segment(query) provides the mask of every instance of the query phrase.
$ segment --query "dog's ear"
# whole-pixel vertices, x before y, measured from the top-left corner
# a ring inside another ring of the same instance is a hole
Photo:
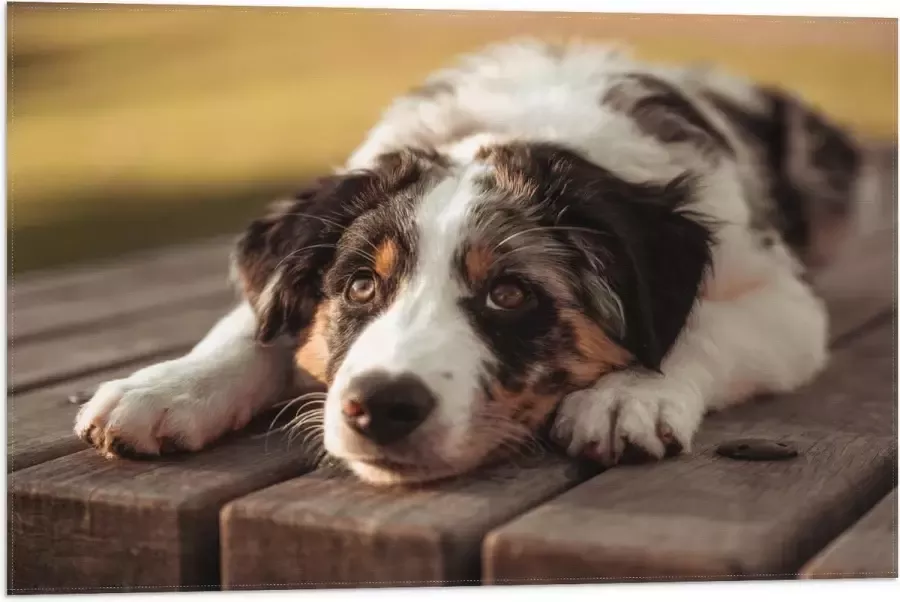
[[[371,169],[354,171],[322,178],[290,199],[274,204],[268,215],[251,223],[239,239],[232,255],[232,272],[244,295],[256,312],[259,341],[268,342],[283,334],[299,336],[310,324],[324,296],[323,287],[324,276],[334,259],[337,245],[345,231],[358,218],[394,195],[420,182],[424,174],[442,164],[442,158],[432,153],[411,149],[403,149],[375,157]]]
[[[569,181],[559,199],[562,211],[557,223],[570,231],[569,235],[585,259],[581,264],[579,278],[586,286],[585,300],[599,322],[609,325],[610,305],[609,295],[613,295],[618,315],[609,334],[643,366],[658,371],[664,358],[680,334],[699,295],[704,277],[710,267],[714,225],[685,209],[684,205],[691,195],[692,181],[686,177],[680,177],[665,185],[628,183],[601,168],[576,159],[565,176]]]
[[[371,186],[374,176],[366,173],[325,177],[296,194],[294,198],[274,203],[267,215],[252,222],[238,240],[232,254],[232,273],[244,296],[257,314],[257,337],[262,342],[269,342],[283,334],[296,336],[310,324],[319,305],[323,301],[322,284],[323,275],[333,260],[336,246],[345,229],[374,202]]]
[[[624,344],[644,366],[659,371],[663,359],[677,340],[700,294],[703,281],[711,267],[714,223],[683,208],[690,194],[691,182],[686,178],[679,178],[663,188],[643,189],[647,196],[630,198],[628,224],[621,232],[621,284],[618,288],[628,324],[632,326],[625,331]]]

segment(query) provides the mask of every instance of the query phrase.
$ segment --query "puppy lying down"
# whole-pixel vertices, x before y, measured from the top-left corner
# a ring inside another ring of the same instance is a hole
[[[864,200],[864,156],[849,136],[791,96],[707,70],[662,68],[633,61],[617,50],[591,45],[558,46],[526,41],[493,46],[431,76],[423,86],[396,100],[340,172],[327,176],[251,224],[237,243],[231,264],[244,300],[186,356],[142,369],[127,378],[104,383],[77,416],[76,433],[107,456],[201,449],[275,403],[295,396],[304,371],[329,387],[320,414],[326,451],[365,480],[376,484],[422,482],[464,473],[528,440],[547,422],[552,437],[569,451],[615,465],[627,446],[655,458],[688,449],[704,414],[761,393],[790,391],[812,379],[826,364],[827,315],[803,275],[827,262],[850,232]]]

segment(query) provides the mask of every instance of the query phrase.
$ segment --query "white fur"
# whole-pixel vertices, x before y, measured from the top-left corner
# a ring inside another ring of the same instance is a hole
[[[255,316],[248,304],[242,304],[216,324],[206,337],[185,356],[147,367],[125,378],[104,383],[89,402],[81,408],[75,423],[75,432],[80,436],[92,426],[128,444],[137,451],[146,454],[158,454],[162,440],[171,439],[184,449],[197,450],[229,431],[241,428],[262,408],[275,401],[283,393],[291,373],[290,351],[282,342],[267,348],[254,342]]]
[[[546,44],[526,41],[496,45],[463,60],[459,67],[438,71],[431,78],[450,82],[454,87],[453,96],[430,99],[400,98],[389,109],[348,161],[348,168],[369,168],[380,153],[424,143],[461,160],[470,161],[480,147],[490,141],[527,140],[562,143],[629,180],[667,182],[683,170],[670,161],[669,150],[639,134],[629,118],[601,106],[599,100],[614,74],[631,69],[646,69],[618,51],[598,45],[573,45],[562,59],[549,57]],[[472,141],[460,138],[457,132],[469,123],[478,125]]]
[[[574,455],[584,453],[586,447],[593,446],[593,453],[611,464],[621,454],[626,440],[635,443],[656,457],[662,457],[665,450],[661,429],[666,429],[687,451],[704,414],[710,410],[723,408],[746,399],[754,394],[786,392],[806,383],[822,369],[827,359],[827,317],[822,303],[789,270],[777,269],[768,280],[755,289],[730,299],[701,301],[676,344],[663,362],[661,375],[624,371],[603,377],[593,388],[571,394],[562,403],[553,434]]]
[[[371,371],[381,371],[393,374],[411,373],[422,379],[437,398],[436,410],[420,428],[430,433],[434,440],[430,447],[440,463],[452,462],[469,453],[466,440],[479,390],[477,378],[487,352],[458,304],[464,290],[453,268],[453,259],[463,241],[471,210],[480,201],[471,184],[471,176],[476,167],[443,181],[427,194],[417,209],[416,224],[418,231],[418,263],[410,280],[405,283],[390,306],[364,329],[353,344],[335,376],[326,401],[325,447],[331,453],[344,459],[374,454],[366,450],[369,444],[346,427],[340,413],[341,401],[349,384],[357,377]],[[351,466],[358,470],[366,470],[366,466],[351,461]]]
[[[564,401],[554,434],[575,454],[592,445],[601,455],[617,456],[624,438],[640,444],[656,456],[663,454],[660,425],[687,447],[705,412],[731,404],[755,392],[788,390],[807,381],[823,366],[826,356],[826,315],[820,303],[796,277],[800,267],[783,245],[764,250],[754,243],[748,230],[748,177],[739,158],[738,164],[723,160],[704,177],[702,198],[693,209],[724,222],[714,254],[715,269],[686,329],[663,364],[663,377],[624,371],[602,379],[592,388],[571,395]],[[370,167],[377,155],[409,146],[427,146],[443,151],[465,166],[485,142],[513,140],[560,142],[628,180],[668,182],[696,158],[663,146],[640,132],[627,117],[610,111],[598,102],[612,75],[629,69],[663,73],[686,91],[704,84],[748,108],[756,107],[751,86],[713,71],[661,70],[636,63],[622,53],[598,46],[575,45],[562,52],[549,52],[543,44],[530,42],[495,46],[433,76],[432,80],[450,82],[455,92],[433,98],[398,98],[348,161],[346,169]],[[476,369],[485,351],[456,306],[461,287],[450,275],[450,260],[475,199],[464,172],[433,189],[418,212],[422,247],[419,269],[388,310],[365,329],[337,373],[327,401],[326,446],[341,456],[356,453],[341,426],[338,400],[352,377],[367,370],[413,371],[425,380],[443,402],[423,428],[440,429],[445,435],[437,446],[446,459],[463,447],[474,394]],[[239,426],[276,397],[292,355],[284,348],[259,348],[252,340],[252,315],[246,305],[223,320],[197,348],[183,358],[147,368],[127,378],[105,384],[79,414],[76,431],[82,432],[92,425],[114,431],[141,451],[156,453],[161,437],[172,436],[191,449],[198,449],[226,431]],[[356,466],[366,479],[381,480],[385,475]]]

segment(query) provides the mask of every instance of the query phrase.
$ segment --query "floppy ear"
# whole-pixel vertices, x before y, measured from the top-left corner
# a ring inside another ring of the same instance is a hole
[[[651,192],[651,196],[633,199],[629,206],[632,229],[622,237],[623,246],[622,263],[624,285],[619,288],[627,323],[633,326],[625,331],[624,344],[644,366],[658,371],[664,358],[681,333],[699,295],[704,278],[712,263],[713,225],[683,208],[684,201],[688,198],[690,182],[680,178],[663,189]]]
[[[664,358],[680,334],[697,299],[706,271],[711,265],[712,225],[682,207],[690,194],[691,182],[685,178],[680,178],[665,186],[626,183],[598,167],[590,167],[595,174],[590,185],[565,200],[569,208],[563,215],[568,224],[579,228],[570,234],[578,240],[576,246],[586,257],[580,277],[583,282],[603,284],[586,288],[595,291],[605,288],[617,297],[622,324],[616,340],[643,366],[658,371]],[[592,293],[586,299],[601,321],[608,315],[609,300]]]
[[[334,258],[335,248],[344,230],[374,200],[365,194],[372,179],[370,173],[324,177],[290,199],[273,204],[268,215],[252,222],[238,240],[232,255],[232,271],[244,295],[256,312],[258,325],[257,336],[261,342],[269,342],[283,334],[294,336],[302,331],[312,322],[316,309],[323,299],[322,284],[323,275]]]
[[[238,241],[232,257],[232,271],[245,296],[256,312],[258,325],[257,337],[262,342],[269,342],[283,333],[295,337],[310,325],[317,309],[323,300],[323,278],[334,259],[337,245],[345,230],[359,217],[395,194],[415,184],[430,169],[440,164],[441,158],[434,154],[413,149],[403,149],[375,157],[372,168],[322,178],[290,199],[275,204],[268,215],[251,223]]]

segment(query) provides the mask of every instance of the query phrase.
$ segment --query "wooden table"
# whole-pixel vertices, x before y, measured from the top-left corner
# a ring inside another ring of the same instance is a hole
[[[107,461],[72,436],[75,407],[66,396],[188,349],[235,300],[226,282],[227,240],[156,252],[111,265],[29,277],[15,283],[9,297],[10,327],[8,430],[10,540],[8,578],[10,593],[167,590],[595,582],[604,581],[896,576],[896,325],[894,233],[891,229],[863,241],[818,282],[833,314],[833,360],[819,380],[795,394],[748,404],[708,418],[692,454],[659,463],[622,467],[599,474],[551,453],[450,483],[406,492],[380,490],[311,468],[300,452],[279,435],[261,436],[259,430],[241,433],[204,452],[158,461]],[[749,462],[717,456],[717,444],[742,437],[762,437],[795,445],[800,455],[788,461]]]

